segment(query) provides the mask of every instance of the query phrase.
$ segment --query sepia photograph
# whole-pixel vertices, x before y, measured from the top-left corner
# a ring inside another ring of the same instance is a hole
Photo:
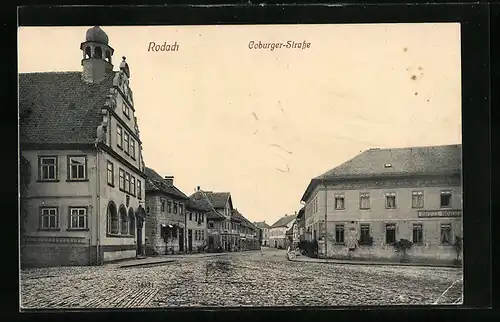
[[[73,310],[118,308],[379,306],[386,305],[463,305],[463,253],[461,24],[439,23],[307,24],[251,25],[23,26],[18,28],[19,150],[19,218],[20,308]]]

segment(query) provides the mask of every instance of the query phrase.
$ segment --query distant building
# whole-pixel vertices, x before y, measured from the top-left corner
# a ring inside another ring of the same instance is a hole
[[[292,226],[296,218],[296,214],[294,215],[286,215],[278,220],[274,224],[270,226],[269,231],[269,241],[270,247],[279,248],[285,248],[287,244],[287,238],[286,233]]]
[[[60,72],[25,73],[19,74],[19,111],[21,195],[20,211],[21,235],[20,245],[22,266],[73,265],[90,265],[143,255],[144,235],[143,225],[145,214],[143,206],[145,178],[143,171],[142,145],[135,113],[136,108],[129,84],[130,70],[124,56],[117,72],[113,70],[112,58],[114,51],[105,32],[97,26],[87,30],[85,41],[80,44],[82,71]],[[46,50],[54,51],[53,47],[47,45]]]
[[[261,245],[267,247],[270,245],[269,242],[269,230],[270,226],[264,221],[262,222],[254,222],[254,225],[260,228],[262,232],[262,234]]]
[[[174,185],[173,181],[174,177],[168,176],[164,178],[151,168],[145,168],[145,172],[147,176],[146,185],[146,249],[148,255],[168,254],[185,252],[186,210],[186,205],[188,201],[188,197]]]
[[[202,202],[190,197],[187,204],[186,220],[187,226],[187,252],[196,252],[208,250],[208,242],[207,219],[207,214],[212,210],[209,206]]]
[[[299,240],[300,241],[304,241],[308,239],[306,239],[305,220],[305,207],[302,207],[299,211],[296,220],[297,228],[297,232]]]
[[[203,208],[208,210],[205,215],[206,219],[207,233],[207,251],[212,252],[223,249],[222,239],[223,229],[223,224],[226,220],[225,216],[217,211],[213,205],[205,192],[198,187],[196,192],[189,197],[189,199],[195,202]]]
[[[323,240],[319,252],[325,255],[325,214],[327,218],[326,250],[328,257],[343,258],[361,258],[393,260],[401,255],[394,250],[393,244],[401,239],[409,239],[414,245],[408,252],[409,257],[416,261],[449,261],[457,258],[453,245],[457,237],[462,235],[461,145],[441,146],[418,147],[389,149],[370,149],[345,162],[322,175],[312,179],[302,198],[306,205],[305,216],[306,234],[314,239]]]
[[[239,234],[239,241],[237,246],[237,250],[243,251],[250,250],[260,250],[259,231],[260,229],[247,220],[237,209],[233,209],[233,215],[237,221],[239,219],[239,223],[237,227]]]

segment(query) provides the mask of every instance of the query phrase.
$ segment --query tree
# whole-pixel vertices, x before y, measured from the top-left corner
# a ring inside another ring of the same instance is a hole
[[[394,242],[394,246],[396,250],[396,252],[400,252],[402,253],[402,257],[401,261],[404,262],[408,261],[408,259],[407,254],[408,250],[412,248],[413,244],[412,242],[406,239],[401,239],[395,243]]]

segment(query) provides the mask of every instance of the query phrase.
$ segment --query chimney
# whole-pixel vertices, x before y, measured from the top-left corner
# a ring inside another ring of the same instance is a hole
[[[164,177],[166,184],[167,184],[171,186],[173,186],[173,184],[174,176],[166,176]]]

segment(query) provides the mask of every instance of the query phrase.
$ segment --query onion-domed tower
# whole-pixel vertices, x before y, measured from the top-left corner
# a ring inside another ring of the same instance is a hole
[[[82,65],[83,69],[82,77],[85,82],[90,83],[99,83],[108,75],[112,73],[113,69],[112,60],[112,56],[114,52],[113,48],[109,46],[109,39],[106,33],[98,26],[95,26],[87,30],[85,42],[81,43],[81,49],[83,53]]]

